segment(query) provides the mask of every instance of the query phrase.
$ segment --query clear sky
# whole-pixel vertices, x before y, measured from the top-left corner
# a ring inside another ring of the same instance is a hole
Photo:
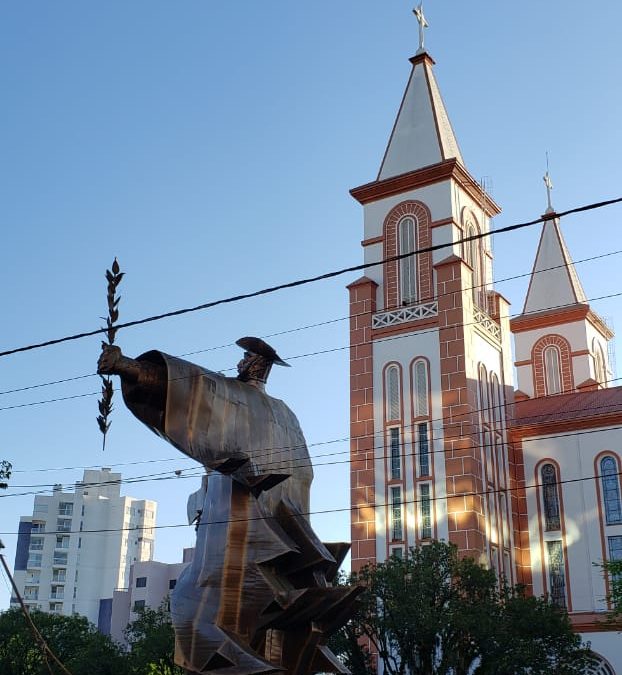
[[[0,228],[0,351],[98,327],[105,312],[105,270],[116,254],[126,275],[122,285],[121,320],[130,320],[237,294],[362,262],[362,210],[347,190],[375,178],[417,46],[417,26],[407,0],[338,0],[246,2],[119,0],[104,2],[29,0],[0,4]],[[430,25],[425,43],[437,64],[435,72],[468,169],[477,180],[486,177],[503,212],[493,224],[497,227],[537,217],[547,206],[542,177],[548,150],[557,211],[621,195],[620,164],[622,104],[619,38],[622,4],[608,0],[587,7],[577,0],[502,2],[430,0],[425,7]],[[154,347],[191,358],[212,369],[228,371],[238,361],[237,337],[294,331],[268,339],[293,368],[274,368],[268,391],[289,403],[300,419],[316,463],[312,508],[339,512],[313,516],[314,527],[327,540],[349,539],[348,440],[348,414],[347,285],[356,275],[345,277],[119,332],[118,342],[130,356]],[[67,383],[0,395],[0,457],[14,462],[11,488],[0,500],[0,529],[9,562],[13,562],[18,517],[32,512],[31,485],[74,484],[85,466],[111,466],[128,478],[197,467],[131,417],[118,397],[105,454],[96,424],[98,378],[88,377]],[[100,340],[95,337],[0,359],[0,392],[94,373]],[[494,238],[496,286],[520,313],[528,280],[500,281],[530,272],[540,231],[537,227]],[[564,219],[561,225],[574,260],[620,249],[621,206]],[[184,524],[186,498],[199,484],[198,477],[126,484],[124,494],[158,500],[158,525]],[[620,292],[621,254],[577,266],[589,299]],[[155,557],[166,562],[180,561],[182,547],[192,545],[193,529],[178,527],[157,531]],[[593,301],[593,308],[622,328],[622,302],[615,298]],[[80,398],[10,409],[6,408],[73,396]],[[0,608],[8,606],[8,590],[0,583]]]

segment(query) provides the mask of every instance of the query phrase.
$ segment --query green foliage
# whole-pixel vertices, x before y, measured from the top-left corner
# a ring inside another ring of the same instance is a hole
[[[173,628],[171,622],[167,598],[156,611],[147,607],[141,610],[137,619],[129,624],[125,632],[131,651],[129,657],[131,671],[132,675],[183,675],[183,670],[174,664],[174,649],[175,641]]]
[[[608,575],[610,592],[608,599],[612,607],[609,618],[613,623],[619,623],[622,619],[622,560],[607,560],[601,566],[604,574]]]
[[[55,615],[33,610],[30,615],[35,625],[53,652],[73,675],[129,675],[126,656],[108,637],[101,634],[84,617]],[[20,609],[11,609],[0,614],[0,672],[4,675],[48,675],[52,673],[60,675],[63,670],[49,658],[49,669],[45,662],[41,648],[36,642]]]
[[[332,647],[350,666],[355,665],[357,675],[367,675],[372,671],[361,644],[369,643],[388,675],[489,675],[545,674],[553,672],[563,674],[582,673],[589,652],[573,632],[566,613],[542,599],[529,597],[519,588],[500,590],[494,571],[485,568],[468,558],[460,559],[455,546],[438,542],[412,550],[405,559],[393,556],[384,563],[366,567],[348,581],[365,586],[355,618],[332,640]]]
[[[12,469],[12,465],[9,461],[5,460],[0,460],[0,489],[6,489],[9,485],[5,482],[11,477]]]

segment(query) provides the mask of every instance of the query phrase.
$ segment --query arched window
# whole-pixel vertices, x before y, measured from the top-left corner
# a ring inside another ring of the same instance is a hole
[[[585,672],[584,670],[585,675],[614,675],[614,672],[606,661],[601,657],[592,651],[588,656],[588,662]]]
[[[545,531],[557,531],[561,529],[558,484],[557,473],[553,464],[548,463],[542,466],[541,472],[542,486],[542,494],[544,511],[545,527]]]
[[[392,365],[386,370],[386,400],[387,420],[397,420],[401,419],[401,405],[400,394],[399,371],[398,366]]]
[[[617,461],[611,456],[605,456],[600,463],[602,488],[606,524],[609,525],[622,523],[622,510],[620,498],[620,485]]]
[[[428,400],[428,380],[427,365],[424,360],[417,360],[413,366],[413,373],[414,413],[415,417],[420,417],[427,416],[429,411]]]
[[[485,298],[484,279],[482,261],[483,259],[481,245],[481,239],[474,239],[465,243],[465,259],[467,263],[471,268],[471,281],[473,301],[475,305],[485,309]],[[475,225],[469,224],[466,229],[466,238],[475,237],[479,233]]]
[[[592,350],[594,362],[595,379],[600,384],[606,384],[607,380],[607,364],[601,344],[594,338],[592,345]]]
[[[560,364],[560,355],[557,347],[551,345],[544,349],[543,354],[545,377],[546,395],[560,394],[562,390]]]
[[[402,304],[407,304],[415,302],[417,298],[416,255],[410,255],[400,260],[400,291]],[[402,255],[415,252],[416,246],[416,220],[411,216],[406,216],[398,223],[399,247],[399,254]]]

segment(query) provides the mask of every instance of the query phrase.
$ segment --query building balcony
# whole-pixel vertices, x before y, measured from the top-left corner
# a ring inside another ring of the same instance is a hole
[[[27,568],[40,568],[42,565],[42,561],[40,556],[36,557],[29,557],[27,563]]]
[[[57,592],[52,592],[49,597],[53,600],[60,600],[64,599],[64,591],[55,591]],[[37,599],[36,596],[35,598],[31,598],[33,599]]]

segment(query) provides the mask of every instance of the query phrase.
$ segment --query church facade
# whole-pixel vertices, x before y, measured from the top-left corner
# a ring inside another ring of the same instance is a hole
[[[588,303],[549,199],[523,312],[511,318],[508,301],[494,289],[490,237],[490,221],[501,209],[470,174],[463,159],[436,81],[433,60],[420,43],[396,120],[376,179],[350,191],[363,208],[365,275],[350,285],[352,567],[357,569],[435,539],[452,542],[464,553],[490,566],[511,583],[524,583],[531,591],[567,608],[576,628],[591,644],[597,658],[593,673],[622,673],[622,636],[604,626],[609,582],[597,563],[622,557],[622,518],[620,476],[622,468],[622,388],[609,386],[613,377],[607,349],[613,333]]]

